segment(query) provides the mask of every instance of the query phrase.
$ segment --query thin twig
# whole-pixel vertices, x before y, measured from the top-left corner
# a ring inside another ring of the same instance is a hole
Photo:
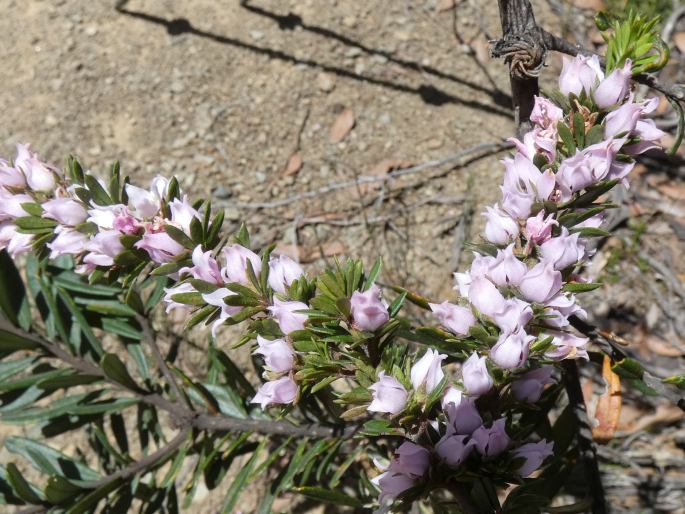
[[[183,395],[174,375],[169,368],[157,344],[155,335],[151,327],[148,319],[137,313],[136,318],[141,326],[143,333],[143,338],[151,350],[160,370],[165,378],[172,388],[177,400],[184,400],[189,407],[191,406],[185,395]]]
[[[482,143],[442,158],[426,162],[419,165],[397,170],[382,176],[360,176],[354,179],[333,183],[315,190],[299,193],[286,198],[268,202],[240,203],[235,204],[236,208],[253,209],[265,209],[281,207],[307,199],[313,198],[339,190],[364,184],[388,181],[398,177],[421,172],[430,169],[442,166],[449,163],[456,163],[455,167],[465,166],[473,161],[511,147],[513,145],[505,140],[496,142]]]

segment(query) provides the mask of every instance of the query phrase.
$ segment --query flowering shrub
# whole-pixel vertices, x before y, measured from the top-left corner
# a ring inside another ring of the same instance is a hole
[[[334,441],[296,446],[282,486],[324,501],[400,509],[426,497],[436,509],[500,508],[496,488],[517,484],[502,508],[507,512],[530,512],[531,505],[545,506],[561,485],[551,486],[550,476],[568,474],[575,450],[567,408],[552,426],[546,414],[562,397],[560,361],[588,358],[588,339],[573,329],[573,320],[587,317],[576,296],[601,286],[582,273],[592,253],[591,238],[609,235],[603,228],[604,212],[613,207],[604,194],[620,184],[627,186],[635,156],[656,147],[663,134],[648,117],[659,100],[637,98],[631,87],[631,61],[626,59],[604,73],[597,57],[565,58],[557,92],[535,99],[532,130],[514,142],[515,154],[505,159],[500,202],[485,209],[486,224],[469,270],[455,274],[455,296],[433,302],[398,286],[382,290],[377,282],[380,261],[368,271],[352,259],[314,276],[286,255],[273,255],[271,246],[255,254],[244,226],[230,243],[221,234],[223,213],[213,214],[209,201],[190,202],[175,178],[156,177],[147,189],[131,184],[114,165],[107,181],[96,178],[71,157],[64,172],[42,162],[27,145],[18,145],[14,160],[0,162],[0,244],[14,259],[29,253],[29,285],[43,306],[46,340],[32,336],[28,301],[3,301],[3,311],[14,326],[3,325],[3,354],[34,350],[64,361],[74,370],[55,369],[58,382],[40,382],[50,391],[95,383],[108,384],[108,397],[82,398],[61,413],[77,417],[104,411],[119,423],[121,409],[138,404],[143,425],[159,427],[158,412],[166,411],[183,430],[167,446],[143,459],[152,469],[172,459],[166,480],[139,488],[125,482],[149,467],[134,468],[109,441],[103,427],[93,430],[117,480],[106,479],[80,462],[77,477],[55,469],[44,491],[26,482],[13,464],[2,470],[6,501],[33,504],[45,510],[72,502],[84,512],[109,494],[123,502],[134,497],[153,506],[155,491],[168,491],[187,452],[200,454],[199,475],[213,465],[219,447],[231,457],[255,433],[325,437]],[[197,383],[164,361],[153,339],[148,343],[166,382],[159,384],[149,372],[140,340],[146,337],[144,319],[161,299],[167,312],[187,311],[186,329],[205,323],[214,337],[223,325],[245,324],[244,335],[235,346],[249,345],[262,383],[255,392],[224,350],[210,347],[209,383]],[[105,350],[90,326],[115,334],[131,344],[138,379],[114,352]],[[407,300],[428,311],[434,325],[414,327],[401,313]],[[307,477],[294,484],[295,474],[324,476],[333,462],[336,466],[326,488],[310,485]],[[21,371],[21,359],[2,363],[5,378]],[[236,479],[245,482],[258,463],[257,452]],[[289,438],[262,463],[265,469],[292,443]],[[318,419],[317,428],[294,430],[306,419]],[[230,486],[226,512],[235,506],[237,490]],[[10,421],[26,421],[16,410],[4,408]],[[364,444],[342,450],[344,442],[352,436]],[[69,312],[70,323],[59,319],[57,303]],[[258,439],[250,448],[268,449],[270,439]],[[216,443],[211,431],[230,432]],[[161,430],[154,428],[154,440],[165,440]],[[67,292],[86,295],[76,303]]]

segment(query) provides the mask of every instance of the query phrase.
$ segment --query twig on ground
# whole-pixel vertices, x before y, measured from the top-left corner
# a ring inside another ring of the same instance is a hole
[[[269,202],[237,203],[234,207],[248,209],[266,209],[282,207],[293,203],[327,194],[336,191],[364,184],[388,181],[398,177],[421,172],[447,164],[454,163],[454,167],[462,167],[472,162],[511,147],[513,145],[506,141],[496,141],[498,142],[482,143],[442,158],[426,162],[419,165],[397,170],[382,176],[360,176],[355,179],[333,183],[315,190],[299,193],[286,198]]]

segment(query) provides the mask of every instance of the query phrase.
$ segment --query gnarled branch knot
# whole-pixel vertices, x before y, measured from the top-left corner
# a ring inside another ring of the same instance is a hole
[[[491,48],[490,53],[493,58],[503,58],[509,65],[511,75],[519,79],[526,79],[537,78],[544,64],[547,50],[540,40],[528,34],[522,34],[520,35],[511,35],[499,40],[495,40]]]

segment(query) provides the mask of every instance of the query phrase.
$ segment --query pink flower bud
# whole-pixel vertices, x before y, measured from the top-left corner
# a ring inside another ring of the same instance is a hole
[[[494,284],[486,278],[480,278],[473,280],[469,288],[469,302],[484,314],[490,316],[494,315],[505,307],[505,299]]]
[[[355,291],[352,295],[350,302],[351,312],[354,326],[361,330],[370,331],[374,331],[384,324],[389,320],[389,314],[386,306],[381,299],[381,292],[378,286],[374,285],[364,292]]]
[[[463,392],[455,387],[449,386],[446,390],[441,401],[441,403],[443,410],[447,410],[451,406],[457,407],[461,404],[463,397]]]
[[[562,284],[562,277],[560,272],[555,270],[553,263],[544,261],[531,268],[519,284],[519,290],[525,299],[532,302],[544,303],[553,297],[560,291]]]
[[[216,333],[219,327],[230,317],[236,314],[243,309],[239,306],[229,306],[224,302],[227,297],[236,295],[236,293],[226,288],[220,288],[211,293],[202,294],[202,298],[208,304],[222,308],[221,309],[219,316],[212,325],[211,333],[213,337],[216,337]]]
[[[516,220],[522,220],[528,218],[530,215],[532,207],[535,202],[535,195],[528,193],[530,192],[515,190],[507,190],[501,186],[502,194],[501,206],[504,212]]]
[[[93,236],[86,246],[88,252],[82,261],[93,266],[112,266],[114,263],[114,257],[125,250],[120,240],[121,236],[119,232],[112,230],[110,231],[102,231]]]
[[[505,301],[501,309],[492,315],[493,320],[503,333],[510,333],[526,326],[533,316],[533,312],[530,304],[517,298],[510,298]]]
[[[381,492],[379,499],[379,503],[383,504],[393,499],[416,484],[417,480],[401,473],[390,470],[372,479],[371,482],[380,488]]]
[[[294,367],[295,353],[289,344],[283,339],[268,340],[258,335],[257,340],[259,347],[252,353],[262,355],[266,364],[272,371],[280,373],[289,371]]]
[[[604,78],[604,76],[597,56],[588,57],[580,55],[573,58],[564,56],[562,70],[559,77],[559,88],[564,95],[571,93],[579,96],[582,90],[589,94],[594,87],[596,83]]]
[[[24,234],[17,231],[17,226],[8,221],[0,222],[0,250],[7,249],[8,253],[14,258],[15,258],[32,250],[32,244],[35,237],[31,234]]]
[[[63,225],[71,226],[75,226],[85,222],[88,215],[85,209],[81,203],[71,199],[65,198],[55,198],[42,204],[44,212],[43,217],[54,219]]]
[[[594,101],[600,109],[607,110],[624,100],[630,89],[630,80],[632,76],[632,63],[630,59],[626,59],[624,66],[616,69],[599,84],[593,94]]]
[[[474,352],[464,363],[462,367],[462,382],[469,395],[474,396],[480,396],[485,394],[493,387],[493,380],[488,372],[486,364],[486,357],[480,357]]]
[[[469,457],[476,443],[466,435],[444,435],[438,442],[435,447],[437,455],[451,468],[456,469]]]
[[[561,192],[561,200],[566,201],[575,193],[606,178],[610,171],[617,153],[624,143],[626,139],[610,139],[590,146],[581,151],[577,150],[576,154],[562,161],[556,176],[557,182]]]
[[[412,386],[416,391],[425,383],[425,390],[426,394],[430,394],[439,384],[444,377],[444,374],[441,367],[441,363],[448,356],[440,353],[435,350],[429,348],[419,360],[412,366],[410,374]]]
[[[17,144],[17,154],[14,163],[15,168],[20,169],[24,174],[29,188],[35,191],[43,191],[50,192],[55,190],[57,185],[55,173],[44,163],[39,160],[36,154],[30,151],[29,145]]]
[[[556,127],[558,121],[562,120],[564,115],[563,110],[548,99],[540,96],[535,96],[535,101],[533,109],[530,115],[530,120],[534,123],[545,129],[551,127]]]
[[[555,270],[562,270],[579,262],[585,256],[585,241],[580,238],[578,233],[570,234],[566,227],[562,227],[561,235],[551,238],[540,246],[540,252],[541,258],[547,262],[552,263]]]
[[[176,309],[180,309],[188,312],[192,307],[192,306],[180,303],[172,299],[173,295],[177,294],[193,292],[197,292],[191,284],[187,282],[182,282],[170,288],[164,288],[165,295],[162,300],[167,304],[165,311],[167,314]]]
[[[269,263],[269,273],[268,282],[272,289],[278,293],[282,294],[286,294],[286,287],[288,287],[296,280],[300,278],[304,275],[304,271],[299,264],[289,257],[285,255],[271,256]]]
[[[471,326],[475,324],[476,320],[469,308],[464,307],[452,304],[447,301],[438,304],[430,303],[429,306],[438,319],[440,323],[453,333],[459,335],[467,335]]]
[[[506,249],[498,251],[494,261],[487,275],[493,283],[499,286],[503,286],[518,285],[528,271],[526,264],[517,258],[513,251],[514,246],[512,242]]]
[[[303,330],[306,322],[308,318],[306,314],[295,312],[301,310],[306,310],[309,308],[305,303],[297,301],[282,301],[274,297],[274,305],[267,308],[276,319],[280,329],[285,335],[297,330]]]
[[[506,159],[502,161],[505,167],[505,173],[502,191],[511,193],[524,195],[526,199],[526,204],[530,200],[531,205],[534,200],[546,200],[554,189],[555,181],[554,173],[549,170],[543,173],[533,164],[533,162],[520,153],[516,153],[513,159]],[[503,202],[505,210],[507,210],[507,204]],[[518,217],[528,217],[526,216],[517,216]],[[530,209],[529,205],[526,209]]]
[[[499,336],[498,342],[494,345],[490,351],[490,359],[503,369],[513,369],[522,367],[528,359],[530,342],[536,338],[528,335],[523,329],[519,329],[515,332],[510,334],[505,333]]]
[[[372,392],[373,399],[367,409],[370,412],[381,412],[385,413],[396,414],[402,411],[406,405],[408,394],[403,385],[395,378],[391,376],[386,376],[384,372],[380,372],[378,381],[369,387]]]
[[[149,191],[139,187],[130,184],[126,184],[125,189],[128,199],[128,207],[139,219],[148,218],[154,218],[158,213],[161,206],[161,198],[153,191]]]
[[[464,435],[471,435],[476,429],[482,425],[482,419],[475,404],[472,399],[464,399],[457,405],[448,405],[446,411],[448,420],[446,433],[449,435],[455,434]]]
[[[276,380],[264,383],[257,392],[251,403],[259,403],[263,409],[272,404],[289,404],[294,402],[298,392],[298,387],[295,381],[287,375]]]
[[[605,128],[604,133],[607,140],[615,137],[620,134],[625,135],[629,134],[634,131],[642,112],[642,105],[634,103],[626,103],[609,113],[606,117],[604,123]]]
[[[546,304],[547,308],[545,312],[546,315],[553,315],[553,317],[547,317],[544,322],[550,325],[560,328],[569,325],[568,317],[575,315],[582,319],[587,319],[587,312],[580,307],[576,302],[575,295],[570,295],[561,293],[550,299]]]
[[[543,440],[536,443],[527,443],[514,450],[513,455],[516,457],[525,459],[524,464],[519,468],[518,473],[523,477],[527,477],[534,471],[539,468],[547,457],[553,455],[553,451],[554,443]]]
[[[223,284],[223,282],[217,261],[212,256],[212,251],[203,252],[200,244],[193,250],[192,257],[193,266],[181,268],[178,275],[190,274],[193,278],[216,284]]]
[[[554,218],[554,214],[549,214],[548,218],[544,218],[545,212],[546,211],[542,210],[535,216],[527,219],[525,227],[524,234],[530,244],[541,244],[551,238],[553,226],[558,226],[558,222]]]
[[[4,160],[0,158],[0,187],[6,186],[12,188],[22,189],[26,187],[26,180],[24,175],[19,169],[12,167]]]
[[[585,347],[589,341],[586,337],[579,337],[566,332],[549,332],[540,335],[540,337],[553,336],[554,338],[552,342],[554,348],[546,352],[546,356],[555,360],[582,358],[590,360]]]
[[[187,196],[184,195],[181,201],[177,198],[168,204],[171,212],[171,219],[173,223],[182,229],[185,234],[190,236],[190,225],[193,219],[202,220],[197,210],[195,209],[188,203]]]
[[[113,229],[125,234],[136,234],[142,227],[130,212],[127,207],[121,204],[106,206],[97,206],[92,209],[88,210],[88,216],[87,221],[95,224],[101,229]]]
[[[50,259],[54,259],[62,255],[76,255],[84,251],[89,240],[88,236],[72,229],[67,229],[62,227],[58,227],[57,232],[57,237],[51,242],[46,245],[51,250]]]
[[[134,244],[135,247],[146,251],[150,257],[152,261],[160,264],[170,262],[178,255],[185,251],[185,248],[168,235],[165,230],[160,232],[147,232],[143,235],[142,239]]]
[[[506,245],[519,234],[519,226],[517,222],[497,205],[490,207],[486,207],[486,212],[482,214],[487,218],[484,234],[487,241],[497,245]]]
[[[507,449],[510,443],[510,439],[507,434],[505,428],[505,418],[500,418],[494,422],[492,426],[488,428],[482,426],[473,433],[472,438],[479,453],[484,457],[495,457]]]
[[[22,206],[22,204],[29,203],[35,203],[32,197],[26,194],[13,194],[0,187],[0,221],[9,220],[13,220],[18,217],[28,216],[28,214]]]
[[[223,248],[223,254],[226,265],[221,269],[222,276],[227,283],[239,283],[245,285],[250,283],[247,273],[247,262],[250,262],[256,277],[259,277],[261,269],[261,260],[258,255],[246,248],[238,244],[234,244]]]
[[[395,452],[395,457],[391,463],[389,469],[396,472],[401,473],[412,478],[417,479],[424,476],[430,464],[430,455],[427,449],[406,440]]]
[[[522,376],[512,384],[512,391],[517,400],[535,404],[541,397],[545,385],[556,382],[551,378],[554,368],[548,364],[539,368],[533,369]]]

